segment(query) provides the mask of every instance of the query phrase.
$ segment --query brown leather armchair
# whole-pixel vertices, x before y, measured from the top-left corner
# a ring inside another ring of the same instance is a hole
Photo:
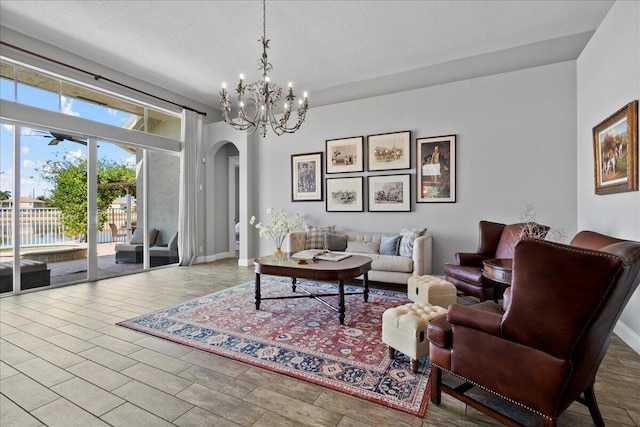
[[[481,301],[490,300],[499,301],[508,285],[497,282],[483,276],[483,261],[494,258],[512,259],[515,245],[520,239],[525,223],[509,224],[511,225],[486,221],[479,221],[479,240],[477,253],[456,253],[457,264],[444,264],[445,279],[455,285],[459,293],[476,297]],[[543,225],[535,224],[535,232],[543,240],[550,228]]]
[[[475,399],[467,392],[476,385],[542,417],[543,426],[556,426],[557,418],[576,400],[588,406],[594,424],[604,426],[594,395],[594,385],[597,370],[607,351],[613,329],[624,308],[640,281],[640,242],[626,241],[587,231],[577,233],[570,245],[526,238],[516,245],[515,250],[512,286],[506,292],[503,307],[493,302],[483,302],[466,306],[455,304],[451,305],[447,314],[432,320],[428,328],[430,344],[432,400],[438,406],[443,391],[507,425],[519,425],[510,414],[500,413]],[[455,388],[443,382],[443,371],[451,373],[467,383]]]

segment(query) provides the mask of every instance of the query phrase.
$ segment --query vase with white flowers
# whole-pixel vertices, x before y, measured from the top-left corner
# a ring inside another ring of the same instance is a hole
[[[274,256],[280,256],[282,253],[282,246],[287,235],[289,233],[296,230],[302,223],[303,217],[301,214],[297,213],[293,221],[289,221],[286,209],[277,210],[272,208],[268,208],[267,211],[269,222],[265,224],[258,222],[255,216],[252,216],[250,220],[250,224],[255,226],[259,231],[260,237],[268,237],[272,239],[276,246],[276,251],[274,252]]]

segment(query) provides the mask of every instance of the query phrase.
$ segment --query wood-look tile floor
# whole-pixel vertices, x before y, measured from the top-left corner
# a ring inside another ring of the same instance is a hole
[[[253,268],[237,267],[235,258],[191,267],[170,267],[132,275],[0,298],[0,423],[1,427],[54,426],[270,426],[458,426],[497,425],[495,421],[444,394],[441,406],[430,404],[423,419],[319,386],[115,326],[117,322],[252,280]],[[640,426],[640,356],[614,335],[610,348],[597,376],[596,394],[604,418],[610,426]],[[575,402],[559,420],[559,426],[591,425],[587,409]]]

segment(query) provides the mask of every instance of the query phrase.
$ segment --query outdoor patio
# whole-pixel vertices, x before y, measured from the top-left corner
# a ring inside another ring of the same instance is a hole
[[[143,270],[143,264],[133,264],[121,263],[117,264],[115,261],[115,248],[116,242],[98,243],[98,278],[104,278],[124,274],[128,274],[138,272]],[[85,279],[87,275],[87,258],[75,260],[51,263],[48,263],[48,267],[51,271],[51,285],[72,282]]]

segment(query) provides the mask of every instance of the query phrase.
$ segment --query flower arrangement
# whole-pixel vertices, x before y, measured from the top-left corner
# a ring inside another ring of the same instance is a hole
[[[264,224],[260,222],[256,223],[256,217],[252,216],[250,220],[250,224],[255,226],[259,231],[260,237],[270,237],[274,242],[276,246],[276,252],[281,252],[282,245],[287,234],[297,229],[302,224],[303,216],[298,213],[293,221],[289,221],[287,217],[287,213],[286,209],[276,210],[268,207],[267,212],[269,219],[269,224]]]

